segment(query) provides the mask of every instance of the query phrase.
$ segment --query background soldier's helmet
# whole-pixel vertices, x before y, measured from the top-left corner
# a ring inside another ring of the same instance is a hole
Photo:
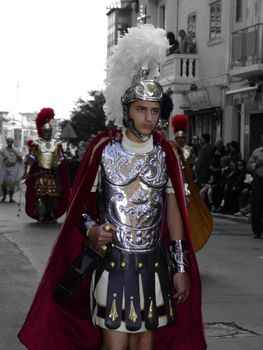
[[[188,130],[189,125],[188,116],[183,114],[178,114],[174,116],[173,116],[171,120],[171,123],[173,128],[173,132],[175,137],[186,137]]]
[[[36,125],[39,137],[42,137],[43,135],[43,129],[52,129],[52,126],[50,122],[54,117],[55,115],[54,110],[51,108],[44,108],[40,110],[40,111],[37,115],[36,121]]]

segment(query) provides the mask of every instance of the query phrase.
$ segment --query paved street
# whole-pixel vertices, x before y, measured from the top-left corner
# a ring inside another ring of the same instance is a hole
[[[253,239],[250,229],[250,224],[236,221],[227,220],[220,218],[215,218],[213,234],[206,246],[197,255],[201,272],[203,291],[203,301],[204,319],[209,350],[263,350],[263,288],[262,278],[263,260],[263,240],[257,240]]]
[[[208,345],[208,350],[263,350],[263,285],[262,280],[263,258],[263,240],[254,240],[250,232],[250,225],[245,222],[231,220],[217,217],[214,221],[214,227],[213,234],[205,248],[197,254],[203,285],[203,312]],[[25,317],[46,262],[53,243],[59,231],[60,223],[46,226],[35,222],[27,218],[23,210],[19,213],[17,204],[0,203],[0,272],[2,277],[0,284],[0,308],[1,312],[0,321],[0,350],[20,350],[24,348],[16,340],[16,335]]]

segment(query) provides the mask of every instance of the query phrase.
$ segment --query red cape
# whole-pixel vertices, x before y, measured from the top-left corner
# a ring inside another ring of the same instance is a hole
[[[85,280],[76,293],[61,305],[54,302],[52,296],[57,284],[74,259],[81,251],[84,238],[75,227],[83,208],[92,211],[96,215],[94,210],[95,194],[90,192],[100,163],[102,151],[106,144],[120,132],[112,129],[105,131],[95,138],[85,154],[75,180],[68,213],[52,252],[45,272],[39,286],[25,322],[18,336],[21,342],[30,350],[99,350],[101,338],[99,328],[93,326],[90,319],[89,298],[89,279]],[[159,135],[154,134],[155,142],[161,142],[162,146],[166,153],[167,169],[173,185],[184,223],[186,235],[190,248],[189,256],[191,281],[192,285],[190,296],[184,304],[176,307],[177,315],[177,322],[175,326],[169,327],[162,327],[155,331],[155,337],[154,350],[202,350],[206,349],[201,310],[201,286],[199,272],[190,237],[188,217],[183,190],[180,165],[170,144],[164,140],[159,140]],[[164,228],[163,236],[169,241],[166,229]]]
[[[69,185],[67,167],[63,161],[58,168],[58,174],[60,182],[61,190],[59,198],[56,206],[54,212],[54,218],[56,219],[63,215],[67,209],[69,198]],[[27,185],[25,196],[26,201],[25,208],[26,214],[30,217],[34,219],[38,219],[36,207],[37,201],[35,187],[36,176],[33,174],[37,174],[39,171],[39,167],[34,163],[31,169],[30,168],[29,176],[26,182],[26,187]]]

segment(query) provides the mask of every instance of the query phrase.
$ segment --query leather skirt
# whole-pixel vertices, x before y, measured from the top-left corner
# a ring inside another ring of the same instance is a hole
[[[163,244],[160,241],[154,249],[149,252],[141,253],[132,253],[121,250],[115,246],[111,246],[107,249],[107,253],[101,264],[93,273],[91,289],[91,308],[93,323],[103,328],[117,330],[125,332],[142,332],[148,330],[152,330],[164,326],[174,324],[176,319],[174,309],[172,303],[172,292],[167,251]]]

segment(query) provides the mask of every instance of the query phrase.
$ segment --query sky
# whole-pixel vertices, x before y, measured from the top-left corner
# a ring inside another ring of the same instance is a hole
[[[105,74],[107,43],[107,25],[106,6],[114,2],[109,0],[0,0],[0,111],[23,112],[37,112],[44,107],[50,107],[54,109],[57,118],[68,119],[79,97],[88,99],[88,91],[102,88]]]

